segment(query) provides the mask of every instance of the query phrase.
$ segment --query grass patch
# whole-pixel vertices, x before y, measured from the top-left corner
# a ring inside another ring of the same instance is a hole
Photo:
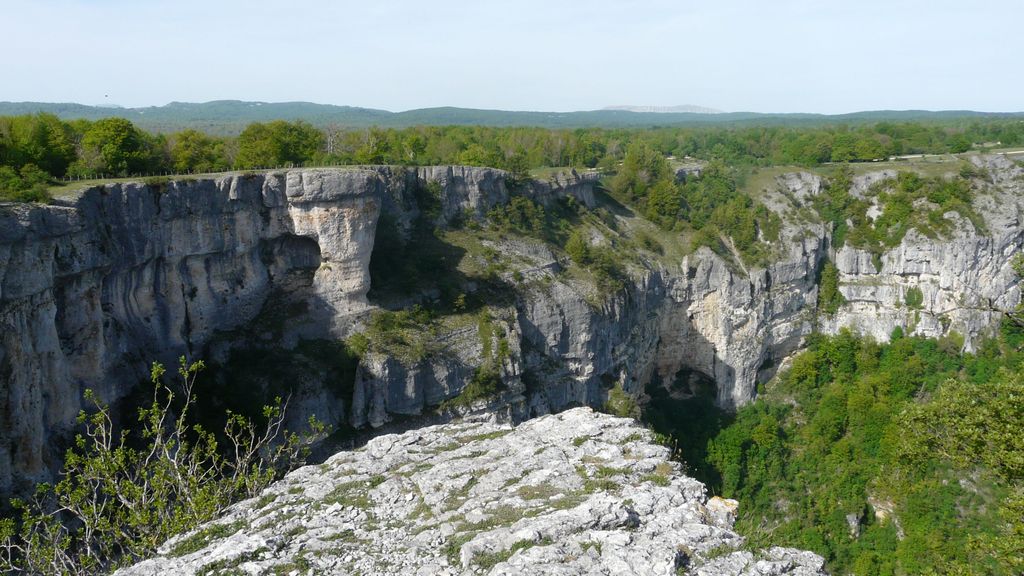
[[[466,544],[476,536],[476,533],[468,532],[467,533],[455,534],[448,538],[442,549],[451,566],[461,566],[461,561],[460,555],[462,546]]]
[[[353,543],[359,541],[353,529],[347,529],[342,531],[332,534],[322,539],[323,541],[334,542],[340,542]]]
[[[491,440],[503,437],[512,432],[512,430],[500,430],[472,435],[459,437],[458,440],[463,446],[474,442]]]
[[[329,506],[336,503],[345,506],[349,506],[361,509],[368,509],[372,507],[373,503],[369,495],[368,490],[373,488],[383,482],[382,476],[376,476],[370,480],[360,480],[347,482],[337,485],[321,502],[321,506]]]
[[[420,498],[416,506],[407,517],[411,520],[420,519],[429,519],[433,518],[433,511],[429,505],[420,496]]]
[[[620,468],[605,466],[598,466],[594,473],[594,477],[599,478],[608,478],[622,475],[626,475],[631,471],[627,468]]]
[[[538,541],[528,539],[520,540],[514,543],[509,549],[492,553],[484,553],[476,555],[473,559],[473,563],[480,567],[483,570],[488,571],[492,569],[501,562],[505,562],[517,552],[539,545],[549,545],[553,542],[549,537]]]
[[[196,552],[204,548],[215,540],[229,537],[236,533],[244,527],[245,523],[239,520],[228,524],[213,524],[180,541],[169,551],[168,556],[173,557],[179,557]]]
[[[594,477],[589,476],[584,466],[580,465],[576,467],[577,474],[584,480],[583,491],[584,494],[591,494],[597,492],[611,492],[619,490],[621,488],[620,484],[610,478],[617,471],[622,470],[616,468],[600,466]]]
[[[449,494],[445,501],[445,510],[450,511],[455,510],[462,506],[468,498],[470,490],[479,482],[478,477],[488,471],[475,471],[472,476],[463,487]]]
[[[525,500],[547,500],[563,493],[560,489],[550,484],[540,484],[538,485],[530,485],[522,486],[517,489],[517,495]]]

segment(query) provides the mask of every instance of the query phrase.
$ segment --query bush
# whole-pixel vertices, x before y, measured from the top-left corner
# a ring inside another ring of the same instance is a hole
[[[565,250],[574,263],[585,266],[590,262],[590,245],[579,230],[573,230],[568,239],[565,246]]]
[[[460,394],[460,398],[468,402],[493,396],[499,393],[503,386],[500,376],[496,368],[492,365],[487,365],[476,369],[473,376],[470,381]]]
[[[908,289],[904,296],[905,304],[912,309],[920,309],[923,304],[923,293],[921,289],[915,286]]]
[[[1010,262],[1011,268],[1018,277],[1024,279],[1024,254],[1019,253],[1014,255]]]
[[[495,207],[488,214],[488,218],[498,229],[508,232],[512,231],[543,238],[547,231],[547,216],[543,207],[529,199],[521,196],[513,196],[507,205]]]
[[[303,436],[282,430],[286,405],[280,398],[263,410],[264,426],[258,426],[244,416],[228,412],[224,429],[218,436],[189,421],[197,400],[193,387],[204,363],[189,363],[182,357],[178,373],[181,379],[181,398],[163,383],[164,368],[158,364],[152,366],[151,381],[155,388],[151,404],[139,410],[137,432],[115,432],[111,410],[88,391],[85,397],[95,405],[93,414],[79,413],[79,423],[85,426],[66,455],[62,477],[56,485],[41,485],[31,499],[12,501],[20,520],[0,520],[0,572],[37,574],[88,574],[108,571],[147,557],[165,540],[216,517],[232,503],[257,494],[286,471],[303,462],[311,440],[323,432],[324,427],[311,418],[309,434]]]
[[[436,331],[437,327],[435,314],[430,310],[415,304],[411,309],[397,311],[379,310],[372,313],[365,332],[350,344],[362,350],[364,354],[368,350],[396,357],[407,363],[416,363],[441,350],[442,344],[438,341]]]
[[[0,201],[31,202],[46,202],[50,199],[48,192],[50,177],[47,173],[32,164],[26,164],[18,171],[6,166],[0,166]]]
[[[635,239],[642,248],[646,250],[660,255],[664,255],[664,248],[658,240],[648,233],[644,231],[641,231],[636,234]]]
[[[604,406],[604,411],[610,414],[622,417],[637,418],[640,416],[640,409],[635,399],[625,391],[620,384],[617,384],[609,390],[607,399]]]
[[[440,409],[442,410],[454,407],[465,407],[476,401],[496,396],[505,388],[498,370],[493,363],[488,363],[477,368],[470,380],[456,397],[448,399],[441,404]]]
[[[605,294],[616,292],[624,288],[625,273],[617,255],[609,248],[601,247],[592,251],[590,269],[596,278],[598,287]]]
[[[828,261],[824,265],[821,272],[819,287],[818,304],[819,310],[828,315],[834,315],[842,305],[846,302],[845,298],[839,290],[838,284],[838,270],[832,262]]]

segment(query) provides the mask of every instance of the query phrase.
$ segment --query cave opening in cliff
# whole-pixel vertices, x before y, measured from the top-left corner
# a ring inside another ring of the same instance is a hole
[[[705,483],[711,493],[720,492],[721,478],[715,468],[707,463],[708,442],[734,421],[735,414],[716,405],[717,385],[713,378],[695,369],[683,366],[670,382],[654,376],[644,389],[648,398],[642,409],[642,419],[657,432],[671,438],[674,456],[685,463],[689,474]]]

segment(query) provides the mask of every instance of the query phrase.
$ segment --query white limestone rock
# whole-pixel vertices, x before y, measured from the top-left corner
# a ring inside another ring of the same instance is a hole
[[[781,574],[824,575],[822,558],[808,552],[779,548],[755,552],[721,553],[739,547],[744,540],[731,530],[735,502],[707,498],[703,484],[681,474],[668,449],[653,443],[650,432],[631,421],[580,408],[530,420],[514,428],[480,421],[464,421],[375,438],[362,449],[337,454],[322,465],[302,467],[266,490],[260,497],[236,504],[221,519],[165,543],[156,557],[115,573],[121,576],[187,575],[234,568],[250,574],[289,572],[379,575],[405,574],[580,575],[603,574],[670,575],[685,567],[695,574],[775,575]]]

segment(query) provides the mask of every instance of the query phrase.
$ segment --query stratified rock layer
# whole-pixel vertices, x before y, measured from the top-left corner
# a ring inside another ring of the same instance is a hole
[[[736,507],[733,501],[707,497],[703,484],[681,474],[668,449],[652,442],[650,433],[629,419],[617,418],[580,408],[531,420],[514,428],[485,421],[466,421],[378,437],[361,449],[337,454],[324,464],[298,469],[257,497],[233,506],[221,519],[165,543],[157,557],[116,573],[121,576],[214,573],[218,570],[246,574],[275,573],[453,575],[457,574],[530,575],[673,575],[681,568],[698,575],[823,575],[823,558],[811,553],[777,547],[757,552],[735,551],[743,539],[731,530]]]
[[[831,333],[845,326],[881,341],[887,340],[894,328],[901,327],[905,332],[928,337],[939,337],[954,331],[963,336],[968,350],[972,350],[979,337],[989,335],[993,327],[1021,301],[1019,278],[1010,265],[1011,258],[1024,248],[1024,169],[1003,156],[973,157],[972,162],[988,174],[991,181],[975,189],[974,209],[983,217],[985,230],[981,231],[955,211],[943,215],[954,223],[953,232],[947,237],[930,238],[914,229],[908,231],[902,243],[874,260],[869,252],[843,245],[833,258],[839,271],[840,289],[847,302],[834,317],[825,319],[822,327]],[[913,289],[920,290],[923,303],[914,307],[907,305],[907,293]],[[864,189],[878,176],[869,173],[854,182]]]

